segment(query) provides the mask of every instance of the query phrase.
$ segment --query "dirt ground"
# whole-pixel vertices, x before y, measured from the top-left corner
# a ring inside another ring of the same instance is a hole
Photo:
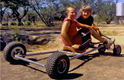
[[[91,53],[85,55],[77,59],[71,60],[70,62],[70,66],[68,74],[64,79],[60,79],[63,80],[68,80],[66,79],[73,80],[71,79],[78,80],[124,80],[124,25],[120,26],[112,27],[115,25],[110,25],[112,26],[104,27],[100,27],[100,30],[104,32],[110,32],[110,31],[114,33],[117,32],[117,34],[115,35],[109,35],[109,37],[113,37],[116,39],[115,43],[121,45],[122,51],[120,56],[113,56],[112,53],[114,51],[110,50],[106,50],[106,51],[103,55],[99,54],[97,50]],[[52,80],[46,73],[46,72],[45,68],[29,63],[22,61],[17,62],[19,63],[10,63],[5,60],[3,56],[3,52],[1,51],[0,55],[1,61],[0,60],[1,66],[1,71],[0,69],[1,75],[1,80]],[[52,39],[51,40],[48,44],[42,46],[38,46],[37,49],[29,50],[31,52],[27,52],[27,54],[31,53],[42,52],[58,50],[62,50],[63,44],[60,37],[60,29],[58,28],[52,28],[50,29],[44,29],[42,32],[44,35],[48,36]],[[30,59],[35,60],[38,62],[45,64],[50,54],[46,54],[44,55],[38,55],[27,57],[26,58]],[[52,31],[52,33],[51,34],[44,34],[46,33],[50,31]],[[35,32],[32,33],[42,33],[40,32],[42,31],[37,31]],[[93,42],[98,41],[93,38]],[[113,32],[114,31],[116,32]]]

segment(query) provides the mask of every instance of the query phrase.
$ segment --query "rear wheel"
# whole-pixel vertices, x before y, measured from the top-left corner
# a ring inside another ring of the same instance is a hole
[[[20,59],[15,58],[15,55],[22,55],[26,54],[26,48],[22,43],[18,42],[11,42],[7,45],[6,46],[4,49],[4,57],[7,61],[12,62],[14,62]]]
[[[59,52],[55,53],[54,53],[48,58],[46,66],[46,71],[47,73],[50,77],[55,79],[64,77],[68,72],[70,64],[68,56],[66,54]]]

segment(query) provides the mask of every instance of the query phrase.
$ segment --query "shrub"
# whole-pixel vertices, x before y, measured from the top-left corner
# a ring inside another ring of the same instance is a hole
[[[24,25],[28,25],[26,26],[31,25],[31,22],[30,21],[26,21],[24,24]]]
[[[14,40],[17,41],[18,41],[18,36],[19,38],[18,34],[19,36],[18,32],[18,28],[14,28],[14,35],[10,37]]]
[[[10,23],[10,25],[17,25],[17,23],[13,21],[13,22]]]
[[[8,23],[7,22],[3,22],[2,25],[4,26],[8,26]]]

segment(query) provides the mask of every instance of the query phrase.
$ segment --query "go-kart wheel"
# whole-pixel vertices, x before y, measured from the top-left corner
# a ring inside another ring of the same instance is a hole
[[[121,46],[119,45],[115,45],[113,51],[113,55],[115,55],[116,56],[121,54]]]
[[[68,72],[70,64],[70,62],[68,56],[66,54],[59,52],[55,53],[53,53],[48,59],[46,65],[46,71],[48,75],[52,78],[56,79],[64,77]]]
[[[14,62],[20,59],[15,58],[15,55],[22,55],[26,54],[26,48],[22,43],[14,41],[15,42],[11,42],[7,45],[6,46],[4,49],[4,57],[7,61],[12,62]]]
[[[104,47],[101,48],[100,49],[99,47],[98,52],[102,54],[103,53],[105,52],[106,48]],[[99,44],[99,46],[103,45],[104,44]]]

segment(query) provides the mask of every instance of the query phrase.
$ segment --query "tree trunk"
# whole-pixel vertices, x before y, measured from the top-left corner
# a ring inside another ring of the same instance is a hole
[[[22,26],[24,24],[20,21],[23,19],[19,17],[18,20],[18,26]]]

